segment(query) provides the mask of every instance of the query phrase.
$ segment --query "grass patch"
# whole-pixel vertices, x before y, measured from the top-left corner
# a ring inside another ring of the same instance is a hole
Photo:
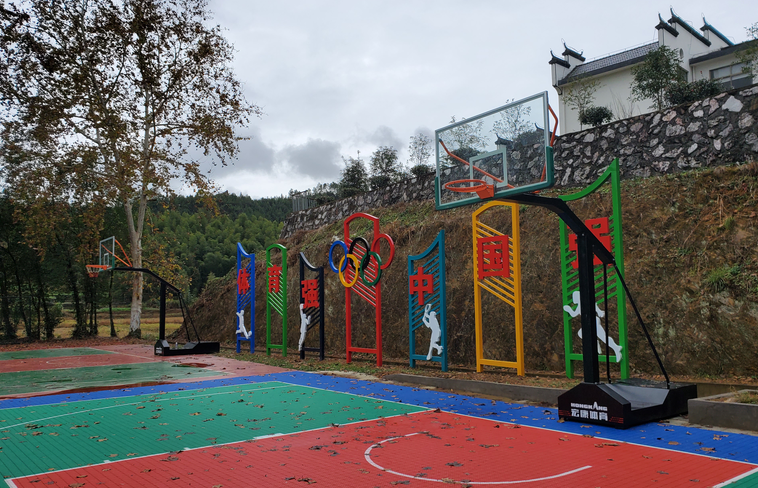
[[[754,390],[741,390],[743,391],[736,392],[732,399],[733,402],[738,403],[754,404],[758,405],[758,391]]]
[[[141,319],[142,338],[146,340],[156,340],[159,336],[159,311],[148,310],[143,312]],[[130,325],[130,311],[115,313],[114,309],[114,326],[117,336],[122,338],[128,336]],[[63,339],[71,338],[74,330],[75,320],[70,314],[66,313],[61,324],[55,328],[55,337]],[[180,328],[183,318],[180,310],[168,310],[166,316],[166,337]],[[98,332],[97,337],[110,337],[110,320],[107,312],[98,312]],[[20,338],[26,337],[24,328],[19,326],[18,333]]]
[[[710,271],[705,278],[705,284],[715,292],[720,292],[735,284],[741,272],[741,268],[739,264],[731,266],[723,266]]]

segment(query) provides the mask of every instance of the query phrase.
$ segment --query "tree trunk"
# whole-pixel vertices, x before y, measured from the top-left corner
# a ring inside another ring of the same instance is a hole
[[[0,316],[2,319],[2,325],[3,333],[6,339],[15,339],[17,336],[16,326],[12,323],[10,313],[10,306],[8,292],[7,275],[4,269],[0,271],[3,275],[0,279]],[[2,265],[2,261],[0,258],[0,265]]]
[[[141,240],[147,201],[147,199],[144,195],[140,195],[138,213],[136,226],[131,201],[127,199],[124,205],[126,213],[129,235],[132,266],[135,268],[142,268],[142,253]],[[143,277],[142,273],[137,272],[133,274],[133,284],[131,308],[130,327],[129,336],[134,337],[141,338],[141,327],[140,329],[143,295]]]

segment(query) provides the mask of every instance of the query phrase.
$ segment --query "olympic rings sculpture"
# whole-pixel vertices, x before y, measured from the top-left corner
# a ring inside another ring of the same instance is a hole
[[[391,262],[394,255],[394,243],[386,234],[380,234],[374,241],[373,245],[369,246],[368,242],[363,237],[357,237],[352,240],[349,249],[343,240],[334,241],[330,247],[328,260],[330,269],[338,275],[341,282],[346,288],[350,288],[356,284],[359,277],[365,286],[370,287],[377,285],[381,278],[382,272]],[[387,239],[390,244],[390,255],[389,260],[384,264],[377,251],[381,237]],[[375,278],[371,280],[366,279],[366,270],[370,264],[372,257],[377,263],[377,270]],[[333,259],[333,250],[338,246],[343,249],[344,255],[341,259],[337,267],[335,267]],[[361,243],[366,250],[366,252],[360,260],[353,252],[357,243]],[[352,281],[347,281],[344,274],[349,263],[355,271],[357,270]]]

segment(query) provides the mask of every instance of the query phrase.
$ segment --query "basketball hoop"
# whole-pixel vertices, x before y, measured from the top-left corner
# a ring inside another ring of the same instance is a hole
[[[90,278],[94,278],[98,277],[99,273],[104,270],[108,269],[108,266],[104,265],[86,265],[88,275]]]
[[[475,192],[481,200],[494,197],[494,185],[486,183],[486,181],[479,179],[462,179],[448,182],[442,186],[447,190],[460,193]],[[474,186],[455,187],[451,185],[461,184],[465,183],[475,183]]]

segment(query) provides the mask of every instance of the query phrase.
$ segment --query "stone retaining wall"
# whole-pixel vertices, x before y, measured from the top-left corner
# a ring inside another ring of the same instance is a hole
[[[679,172],[684,170],[752,161],[758,158],[758,84],[748,88],[724,93],[701,101],[610,123],[599,127],[558,137],[554,146],[556,187],[583,187],[593,182],[616,156],[620,159],[622,178],[646,177]],[[313,230],[358,212],[402,202],[430,200],[434,198],[434,176],[423,178],[409,179],[388,188],[367,193],[292,214],[286,220],[280,237],[285,238],[300,230]]]

